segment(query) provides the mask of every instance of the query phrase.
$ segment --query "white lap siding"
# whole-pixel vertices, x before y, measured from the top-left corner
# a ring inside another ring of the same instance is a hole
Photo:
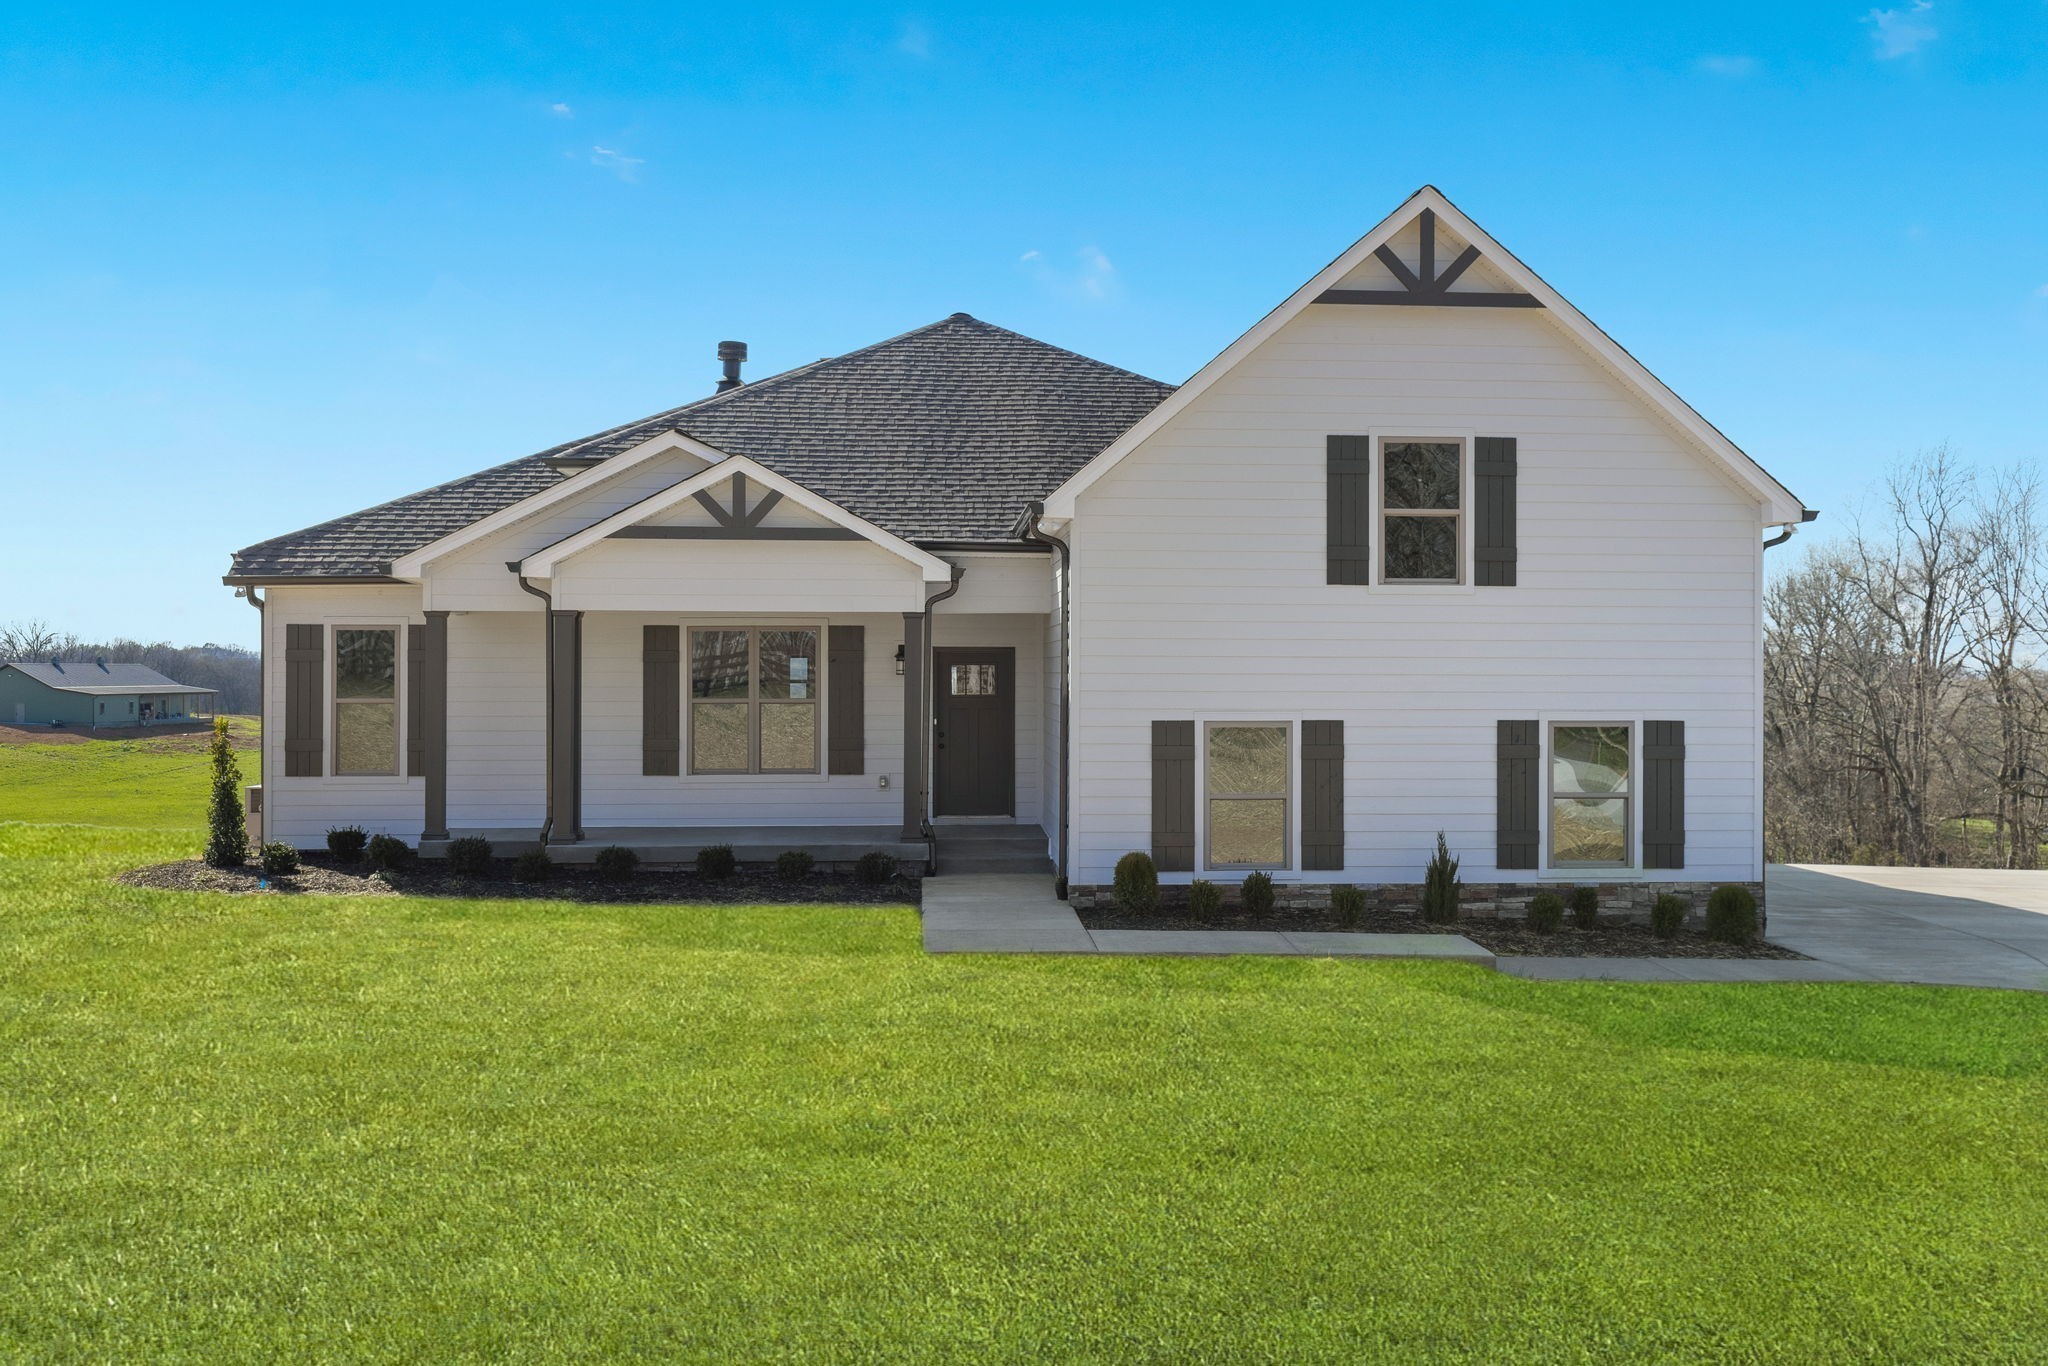
[[[1495,880],[1495,724],[1499,719],[1684,720],[1686,727],[1686,864],[1684,880],[1753,880],[1760,876],[1759,511],[1754,503],[1533,310],[1314,306],[1290,323],[1080,498],[1075,524],[1075,882],[1108,883],[1117,856],[1150,845],[1150,723],[1156,719],[1341,720],[1345,723],[1345,869],[1284,877],[1322,881],[1416,883],[1440,828],[1472,881]],[[1414,591],[1328,585],[1324,558],[1327,434],[1431,435],[1442,431],[1518,438],[1518,586]]]
[[[448,822],[452,829],[515,829],[537,831],[545,818],[545,718],[546,714],[544,617],[539,601],[528,596],[530,610],[454,612],[448,622]]]

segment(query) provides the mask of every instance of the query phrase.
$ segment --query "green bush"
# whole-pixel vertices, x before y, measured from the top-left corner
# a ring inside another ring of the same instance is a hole
[[[395,870],[404,867],[414,852],[399,838],[386,834],[377,834],[368,840],[366,849],[367,857],[374,868],[385,871]]]
[[[594,856],[593,864],[600,877],[607,882],[618,883],[629,879],[638,868],[641,861],[639,855],[633,850],[625,846],[611,845],[599,850]]]
[[[1222,894],[1215,882],[1205,879],[1194,879],[1190,885],[1188,899],[1188,911],[1191,918],[1202,921],[1213,920],[1219,916],[1222,908]]]
[[[1420,911],[1423,921],[1431,923],[1452,923],[1458,919],[1461,884],[1458,877],[1459,861],[1450,855],[1444,835],[1440,830],[1436,840],[1436,851],[1426,868],[1423,895]]]
[[[1561,927],[1564,913],[1564,903],[1558,895],[1548,891],[1536,894],[1530,901],[1526,914],[1526,922],[1529,928],[1537,932],[1546,934],[1553,933]]]
[[[1115,866],[1113,878],[1113,896],[1118,906],[1129,915],[1150,915],[1156,911],[1159,901],[1158,878],[1154,863],[1148,853],[1134,850],[1122,856]]]
[[[1246,876],[1241,885],[1240,893],[1243,906],[1248,914],[1255,918],[1262,918],[1272,911],[1275,901],[1274,885],[1269,873],[1257,871]]]
[[[217,867],[235,867],[245,863],[250,855],[244,811],[240,769],[231,746],[227,716],[215,717],[213,738],[209,747],[212,775],[208,821],[209,834],[204,853],[205,863]]]
[[[268,877],[285,876],[298,873],[302,867],[299,851],[288,843],[273,841],[262,845],[259,855],[261,870]]]
[[[545,848],[535,848],[519,855],[513,860],[512,873],[513,879],[520,883],[536,883],[546,881],[552,876],[554,864]]]
[[[468,836],[454,839],[448,844],[445,859],[448,871],[458,876],[469,877],[482,876],[487,870],[494,849],[488,839],[478,836]]]
[[[1656,937],[1665,940],[1675,939],[1681,930],[1689,907],[1684,898],[1673,893],[1663,893],[1655,898],[1651,912],[1651,927]]]
[[[778,855],[774,864],[776,876],[787,881],[800,881],[809,877],[813,870],[815,859],[809,852],[801,850],[789,850]]]
[[[1573,925],[1582,930],[1594,930],[1598,921],[1599,897],[1597,887],[1579,886],[1572,890],[1569,903]]]
[[[1705,931],[1709,938],[1730,943],[1747,943],[1756,938],[1758,931],[1757,907],[1754,897],[1747,889],[1734,885],[1725,885],[1715,889],[1708,899],[1705,917]]]
[[[855,867],[856,881],[866,885],[880,885],[886,883],[896,876],[898,863],[895,856],[883,851],[871,851],[858,858]]]
[[[1358,887],[1348,884],[1338,884],[1331,888],[1331,909],[1336,922],[1348,928],[1357,926],[1363,919],[1366,907],[1366,897]]]
[[[728,844],[719,844],[698,849],[695,858],[695,870],[702,877],[721,879],[732,876],[737,871],[737,860],[732,846]]]
[[[369,835],[360,827],[351,825],[331,828],[326,832],[325,840],[328,851],[338,862],[353,863],[362,857]]]

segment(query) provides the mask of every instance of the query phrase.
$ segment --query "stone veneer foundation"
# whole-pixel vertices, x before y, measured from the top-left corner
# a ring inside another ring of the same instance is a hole
[[[1765,888],[1763,883],[1636,881],[1613,883],[1575,883],[1564,881],[1533,883],[1468,883],[1461,886],[1460,914],[1474,919],[1523,919],[1530,899],[1547,890],[1567,899],[1575,885],[1597,886],[1602,917],[1646,924],[1654,898],[1667,892],[1681,896],[1691,904],[1685,923],[1696,928],[1703,924],[1707,897],[1719,886],[1744,886],[1756,900],[1760,930],[1765,922]],[[1420,913],[1422,884],[1361,885],[1368,911]],[[1283,883],[1275,880],[1275,909],[1327,909],[1333,883]],[[1073,885],[1069,889],[1068,903],[1078,910],[1105,909],[1114,904],[1113,888],[1107,885]],[[1161,907],[1182,910],[1187,903],[1187,885],[1160,885]],[[1215,878],[1227,907],[1239,903],[1238,882],[1225,876]]]

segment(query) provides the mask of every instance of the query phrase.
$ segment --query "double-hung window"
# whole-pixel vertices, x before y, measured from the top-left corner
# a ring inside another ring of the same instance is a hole
[[[1551,867],[1626,867],[1631,865],[1633,788],[1631,728],[1628,724],[1592,724],[1558,723],[1551,727],[1550,858]]]
[[[334,772],[339,775],[394,775],[398,774],[397,629],[386,627],[337,627],[334,631],[333,726],[334,732]]]
[[[1290,727],[1283,723],[1213,722],[1206,729],[1204,764],[1205,777],[1207,866],[1212,869],[1284,868],[1289,866]]]
[[[1384,584],[1464,584],[1465,442],[1461,439],[1425,439],[1385,438],[1380,441],[1380,582]]]
[[[692,774],[816,773],[819,765],[820,632],[815,628],[717,628],[694,628],[690,633],[689,745]]]

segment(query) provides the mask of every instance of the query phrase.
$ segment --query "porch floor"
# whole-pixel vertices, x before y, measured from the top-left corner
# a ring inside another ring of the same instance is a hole
[[[633,850],[645,862],[653,864],[689,864],[702,848],[727,844],[740,862],[769,862],[785,851],[802,850],[821,863],[852,862],[877,849],[893,855],[903,864],[922,868],[930,855],[927,841],[901,839],[898,825],[872,826],[586,827],[580,842],[551,839],[547,849],[554,860],[564,863],[588,863],[605,847],[617,844]],[[442,857],[452,839],[473,836],[489,839],[497,856],[511,857],[540,846],[538,827],[516,828],[451,828],[449,840],[420,840],[419,853],[426,858]]]

